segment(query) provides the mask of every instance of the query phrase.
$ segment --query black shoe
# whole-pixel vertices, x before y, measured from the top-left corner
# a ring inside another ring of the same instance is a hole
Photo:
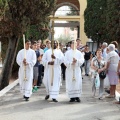
[[[24,94],[23,98],[25,99],[28,98],[28,96],[27,98]]]
[[[25,101],[29,101],[29,97],[24,96],[25,100]]]
[[[49,95],[46,95],[45,100],[49,99]]]
[[[26,96],[25,101],[29,101],[29,97],[27,97]]]
[[[24,94],[23,98],[25,99],[26,97]]]
[[[71,98],[69,102],[75,102],[75,98]]]
[[[75,98],[77,102],[81,102],[80,98],[77,97]]]
[[[89,74],[86,75],[89,76]]]
[[[54,103],[55,102],[59,102],[55,99],[52,99]]]
[[[105,90],[105,93],[106,91],[109,95],[110,94],[110,90]]]

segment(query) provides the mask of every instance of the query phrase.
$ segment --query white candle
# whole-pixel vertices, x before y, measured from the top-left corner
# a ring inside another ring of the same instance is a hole
[[[25,48],[25,35],[23,33],[23,40],[24,50]]]
[[[23,38],[24,50],[24,57],[26,60],[26,53],[25,42],[25,35],[23,33]]]
[[[74,51],[73,56],[75,59],[75,55],[76,47],[76,40],[74,40]]]

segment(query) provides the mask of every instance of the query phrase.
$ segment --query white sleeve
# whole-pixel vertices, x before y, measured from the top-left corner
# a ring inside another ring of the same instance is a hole
[[[17,55],[16,60],[17,64],[20,66],[24,65],[23,64],[23,62],[22,51],[20,50]]]
[[[65,54],[64,61],[64,65],[65,63],[66,67],[69,67],[67,68],[71,67],[72,62],[68,60],[70,59],[68,59],[69,57],[69,52],[68,50]]]
[[[82,53],[78,54],[80,55],[80,59],[77,59],[76,66],[81,66],[84,62],[84,57]]]
[[[43,55],[42,60],[43,66],[49,65],[48,64],[47,55],[47,53],[46,51]]]
[[[60,51],[59,57],[56,57],[55,62],[55,64],[59,64],[59,65],[64,62],[64,56],[62,52]]]
[[[29,67],[33,67],[36,63],[37,59],[35,51],[31,51],[32,57],[31,59],[28,63]]]

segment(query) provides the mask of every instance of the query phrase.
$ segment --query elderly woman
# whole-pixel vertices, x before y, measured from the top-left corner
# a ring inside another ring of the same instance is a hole
[[[118,55],[115,51],[115,45],[114,44],[110,44],[108,47],[109,51],[107,58],[107,66],[108,76],[110,84],[110,95],[106,96],[107,98],[111,98],[115,97],[115,94],[116,86],[118,83],[118,76],[117,72],[119,60],[119,56]]]
[[[98,74],[106,69],[106,63],[102,56],[102,50],[99,48],[98,50],[97,48],[96,55],[92,60],[91,63],[91,68],[93,69],[94,73],[93,85],[92,88],[93,96],[95,96],[96,90],[95,81],[96,73],[98,73]],[[103,98],[104,88],[104,79],[98,78],[100,79],[99,94],[99,99],[102,99]]]

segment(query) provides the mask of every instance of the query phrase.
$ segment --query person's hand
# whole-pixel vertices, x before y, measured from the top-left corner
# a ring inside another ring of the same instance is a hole
[[[98,69],[98,73],[102,72],[103,71],[102,67],[101,69]]]
[[[25,58],[23,59],[23,63],[25,66],[28,65],[28,64]]]
[[[74,57],[73,60],[72,65],[74,65],[77,61]]]
[[[51,65],[54,65],[54,61],[51,61]]]
[[[118,77],[120,74],[120,72],[118,71],[117,70]]]
[[[77,63],[76,62],[78,61],[74,58],[73,57],[73,62]]]
[[[42,56],[40,55],[37,60],[40,62],[41,60],[42,62]]]
[[[120,80],[119,78],[119,82],[120,84]]]
[[[54,61],[50,61],[49,63],[48,61],[48,65],[54,65]]]
[[[51,58],[56,59],[56,58],[53,53],[51,56]]]

